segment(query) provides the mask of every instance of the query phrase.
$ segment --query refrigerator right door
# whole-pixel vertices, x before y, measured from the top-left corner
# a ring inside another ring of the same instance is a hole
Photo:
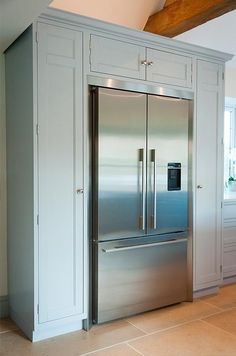
[[[148,172],[147,177],[147,230],[149,235],[156,234],[171,233],[188,230],[188,162],[189,140],[189,125],[190,101],[171,97],[148,95],[148,138],[147,161]]]

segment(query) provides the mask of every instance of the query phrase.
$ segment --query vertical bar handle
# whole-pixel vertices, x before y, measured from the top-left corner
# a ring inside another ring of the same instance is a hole
[[[158,228],[157,227],[156,209],[156,197],[157,193],[156,188],[156,151],[155,149],[151,149],[151,155],[150,160],[151,158],[151,162],[153,165],[153,187],[152,191],[153,199],[153,205],[152,203],[153,208],[153,212],[151,216],[151,227],[154,229]]]
[[[145,163],[144,148],[140,148],[142,149],[139,149],[139,162],[141,162],[141,214],[139,218],[139,226],[141,230],[145,230]]]

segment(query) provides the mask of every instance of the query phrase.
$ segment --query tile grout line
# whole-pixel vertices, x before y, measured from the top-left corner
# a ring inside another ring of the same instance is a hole
[[[116,343],[112,345],[106,346],[102,348],[99,348],[95,350],[84,353],[79,355],[79,356],[83,356],[95,354],[97,352],[104,351],[102,350],[107,350],[115,346],[123,345],[126,343],[124,342],[119,342],[121,343]]]
[[[209,325],[217,329],[218,330],[219,330],[229,335],[235,339],[236,339],[236,335],[235,335],[224,329],[222,329],[222,328],[208,322],[204,320],[201,320],[201,321],[209,326]]]
[[[138,350],[133,346],[131,345],[127,342],[127,345],[136,352],[140,355],[143,356],[145,356],[142,352]]]
[[[148,336],[148,334],[143,334],[145,335],[139,335],[141,336],[134,337],[130,339],[126,340],[116,343],[115,343],[111,345],[96,349],[97,350],[90,351],[82,354],[79,356],[83,356],[93,354],[98,351],[100,351],[108,349],[114,346],[122,345],[122,344],[124,345],[129,343],[127,342],[132,342],[137,340],[143,337]],[[135,327],[137,330],[141,331],[141,330]]]
[[[235,339],[236,337],[236,336],[225,330],[210,323],[200,318],[197,318],[183,323],[177,324],[173,326],[160,330],[155,331],[150,333],[147,333],[138,337],[127,340],[122,342],[116,343],[112,345],[94,350],[87,353],[81,354],[81,356],[90,355],[97,353],[95,352],[106,350],[116,346],[123,345],[127,345],[133,349],[136,352],[143,356],[145,356],[143,354],[130,344],[130,342],[134,342],[135,341],[152,335],[161,333],[185,325],[189,324],[196,321],[202,322],[208,325],[212,326],[221,331],[229,335]],[[216,313],[206,316],[206,318],[215,315],[220,314],[225,311],[223,310]],[[129,323],[132,325],[134,324]]]
[[[146,331],[137,326],[128,320],[126,320],[127,322],[131,324],[131,325],[145,334],[147,335],[150,334]]]
[[[203,301],[203,300],[200,301],[207,305],[213,307],[214,307],[220,310],[224,310],[224,309],[217,306],[208,302]]]
[[[3,334],[15,331],[19,330],[19,328],[13,328],[15,329],[3,330],[5,331],[0,331],[0,335]]]

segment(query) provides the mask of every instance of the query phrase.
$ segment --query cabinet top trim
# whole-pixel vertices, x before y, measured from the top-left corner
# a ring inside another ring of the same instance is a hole
[[[102,87],[119,89],[124,90],[133,91],[152,94],[164,96],[168,96],[176,98],[187,99],[192,100],[194,97],[194,92],[190,91],[178,89],[165,88],[160,86],[136,83],[114,79],[103,78],[94,76],[88,76],[87,79],[89,85],[101,86]]]
[[[76,14],[57,9],[47,8],[45,12],[40,15],[39,19],[46,19],[51,20],[58,21],[62,23],[67,24],[78,26],[89,30],[104,31],[111,35],[127,36],[131,39],[141,42],[146,42],[142,44],[145,46],[158,45],[163,46],[167,48],[186,52],[192,55],[200,55],[205,57],[209,57],[219,61],[226,62],[232,59],[234,55],[214,50],[199,46],[183,42],[173,39],[138,30],[131,29],[120,25],[108,23],[107,22]]]

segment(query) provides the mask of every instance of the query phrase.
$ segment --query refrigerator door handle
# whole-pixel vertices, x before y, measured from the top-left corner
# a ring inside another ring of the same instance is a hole
[[[156,187],[156,151],[155,149],[151,149],[151,162],[153,165],[153,190],[152,188],[153,196],[153,212],[151,216],[151,228],[156,229],[157,227],[156,207],[156,198],[157,194]]]
[[[144,148],[140,148],[142,149],[139,149],[139,162],[141,162],[141,214],[139,220],[139,226],[141,230],[145,230],[145,161]]]
[[[102,249],[103,252],[108,253],[118,252],[128,250],[138,249],[142,248],[146,248],[155,246],[172,245],[170,244],[182,243],[187,241],[187,238],[183,238],[181,239],[175,239],[167,241],[158,242],[154,243],[149,243],[138,245],[134,245],[122,247],[116,247],[109,249]]]

